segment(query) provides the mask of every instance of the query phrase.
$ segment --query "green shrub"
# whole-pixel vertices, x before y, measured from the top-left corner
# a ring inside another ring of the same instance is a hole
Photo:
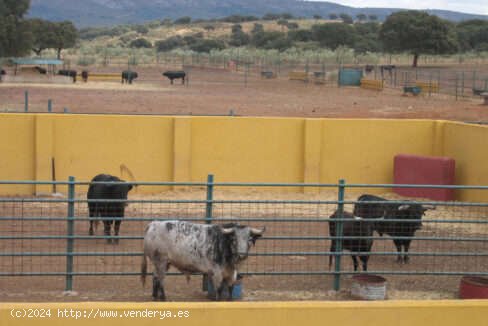
[[[132,41],[131,41],[129,46],[132,48],[152,48],[152,43],[146,39],[144,38],[139,38]]]

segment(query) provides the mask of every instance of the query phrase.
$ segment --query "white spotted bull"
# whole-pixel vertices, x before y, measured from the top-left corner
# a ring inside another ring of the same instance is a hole
[[[141,268],[142,275],[141,280],[144,286],[147,272],[147,256],[151,260],[154,266],[153,281],[153,300],[166,300],[164,288],[164,278],[169,267],[173,266],[188,276],[192,273],[200,273],[207,274],[216,291],[216,300],[222,300],[222,293],[226,286],[230,294],[237,277],[237,268],[247,257],[251,246],[255,244],[256,239],[262,236],[265,229],[257,229],[232,223],[224,225],[197,224],[183,221],[153,221],[146,228],[144,239],[144,253]]]

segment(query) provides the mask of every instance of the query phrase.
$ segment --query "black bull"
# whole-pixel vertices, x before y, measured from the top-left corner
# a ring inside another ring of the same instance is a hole
[[[58,70],[58,75],[60,75],[67,76],[72,78],[74,84],[76,82],[77,72],[76,70],[68,70],[62,69],[64,70]]]
[[[168,77],[166,78],[170,79],[171,84],[173,84],[173,80],[176,79],[182,79],[182,84],[184,84],[185,83],[186,73],[185,71],[167,71],[163,73],[162,74],[162,75]]]
[[[127,197],[128,192],[133,188],[132,184],[128,183],[118,178],[118,177],[106,174],[99,174],[92,179],[88,191],[87,196],[90,220],[89,234],[94,235],[93,225],[97,225],[99,221],[97,218],[101,218],[104,224],[104,236],[111,236],[111,225],[114,224],[114,235],[118,237],[121,221],[124,216]],[[112,238],[108,238],[106,243],[111,243]],[[118,244],[118,240],[116,237],[113,242]]]
[[[136,79],[138,77],[138,73],[134,71],[126,70],[124,70],[121,74],[121,82],[124,83],[124,81],[129,84],[132,84],[132,81]]]

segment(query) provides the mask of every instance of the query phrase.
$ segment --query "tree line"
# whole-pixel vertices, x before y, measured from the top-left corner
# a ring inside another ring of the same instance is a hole
[[[307,29],[300,27],[291,14],[267,14],[261,19],[276,22],[280,27],[280,31],[266,31],[261,23],[255,22],[251,31],[246,33],[240,23],[256,20],[255,16],[246,16],[232,15],[219,20],[233,23],[230,34],[216,39],[207,37],[201,32],[185,36],[172,36],[153,43],[144,37],[151,29],[163,25],[194,24],[201,23],[205,31],[209,32],[215,29],[213,21],[192,21],[191,17],[182,17],[173,21],[168,19],[136,25],[123,25],[110,28],[89,28],[78,31],[70,21],[52,22],[40,19],[25,19],[24,16],[29,8],[30,0],[0,0],[0,57],[19,56],[27,55],[33,52],[39,56],[46,49],[56,49],[59,59],[63,49],[74,47],[78,37],[88,40],[105,35],[118,36],[123,46],[135,48],[154,48],[159,52],[170,51],[177,48],[185,48],[198,52],[209,52],[214,49],[219,50],[229,47],[251,47],[284,51],[289,48],[296,47],[311,49],[347,47],[354,49],[358,53],[374,52],[393,53],[409,53],[413,55],[412,65],[416,67],[420,54],[446,54],[470,51],[488,51],[488,20],[470,20],[456,24],[421,11],[400,11],[392,14],[382,23],[377,22],[377,17],[358,14],[355,24],[351,16],[330,14],[329,19],[341,18],[341,22],[318,23],[321,16],[315,14],[316,23]],[[130,37],[125,35],[132,30],[138,37]]]
[[[224,40],[205,40],[202,33],[184,37],[174,36],[154,43],[157,50],[163,52],[177,48],[186,47],[197,52],[208,52],[213,49],[248,46],[266,49],[276,49],[282,51],[292,47],[319,48],[326,48],[334,50],[340,47],[346,47],[354,49],[356,53],[376,52],[391,53],[410,53],[413,57],[412,65],[417,66],[419,55],[426,54],[438,55],[472,51],[488,51],[488,20],[470,20],[455,24],[425,12],[409,10],[393,13],[381,24],[375,21],[350,23],[338,22],[315,24],[309,29],[302,29],[294,22],[290,22],[282,17],[275,22],[282,27],[281,31],[265,31],[263,25],[259,23],[254,23],[254,27],[249,33],[245,33],[240,24],[233,24],[230,35]],[[148,42],[139,41],[128,45],[134,47],[140,46],[145,47],[153,45]]]
[[[56,49],[58,60],[61,56],[61,51],[64,49],[74,47],[78,37],[78,31],[71,21],[53,22],[40,19],[27,19],[24,17],[28,10],[30,5],[30,0],[0,0],[0,57],[17,57],[27,55],[33,52],[40,56],[44,49]]]

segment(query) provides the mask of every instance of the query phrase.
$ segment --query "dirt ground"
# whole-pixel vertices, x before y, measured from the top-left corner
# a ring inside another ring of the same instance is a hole
[[[228,115],[231,109],[235,115],[246,116],[326,117],[331,118],[417,118],[440,119],[475,122],[488,122],[488,108],[483,105],[481,98],[466,98],[456,101],[453,96],[438,94],[414,96],[403,96],[399,89],[386,89],[380,92],[352,87],[338,88],[333,81],[325,84],[306,83],[299,81],[289,81],[285,74],[273,79],[261,79],[255,71],[247,76],[242,72],[231,72],[220,69],[208,69],[192,68],[189,72],[189,85],[182,85],[178,79],[173,86],[161,73],[170,67],[158,67],[154,68],[137,68],[140,77],[131,85],[123,85],[119,82],[93,82],[62,85],[22,84],[0,83],[0,111],[24,111],[24,91],[29,90],[29,111],[46,112],[48,99],[53,99],[53,112],[63,112],[66,107],[71,113],[118,113],[172,115]],[[122,69],[110,68],[99,69],[96,72],[118,72]]]
[[[230,111],[240,116],[315,117],[340,118],[406,118],[439,119],[474,122],[488,122],[488,109],[478,97],[455,101],[454,97],[443,95],[402,96],[400,90],[386,89],[381,92],[349,87],[339,88],[330,84],[321,85],[288,80],[285,76],[273,79],[260,79],[257,74],[246,76],[242,73],[219,70],[191,69],[188,85],[182,85],[178,79],[173,86],[161,74],[167,67],[138,68],[139,78],[131,85],[114,82],[92,82],[63,85],[17,84],[0,83],[0,111],[24,111],[24,90],[29,90],[29,109],[34,112],[47,112],[47,99],[53,99],[53,112],[62,112],[66,108],[73,113],[145,114],[168,115],[228,115]],[[65,280],[63,276],[46,277],[0,277],[0,301],[150,301],[150,284],[143,291],[138,276],[75,276],[74,293],[63,294]],[[262,301],[289,300],[350,300],[351,276],[343,276],[341,292],[332,291],[332,276],[255,276],[245,276],[243,286],[243,300]],[[394,256],[371,256],[369,270],[402,272],[420,270],[431,271],[488,270],[487,257],[435,257],[436,252],[487,252],[487,242],[450,242],[419,240],[412,243],[412,252],[428,251],[435,254],[430,256],[413,256],[410,265],[396,265]],[[283,223],[267,223],[267,236],[285,235],[296,236],[328,236],[328,224],[323,222],[332,212],[335,206],[321,205],[298,207],[235,204],[215,208],[216,216],[236,215],[262,217],[285,216],[297,218],[318,218],[317,222]],[[457,297],[460,276],[417,276],[386,275],[388,299],[444,299]],[[308,270],[319,271],[328,270],[328,256],[285,255],[275,257],[251,256],[243,271],[275,272]],[[130,217],[167,217],[179,212],[178,216],[202,216],[202,204],[187,207],[142,203],[129,205],[121,235],[130,236],[142,236],[144,227],[144,221],[130,221]],[[115,257],[101,256],[97,257],[75,257],[75,270],[87,272],[139,272],[140,257],[128,256]],[[1,257],[0,272],[65,272],[65,257]],[[259,240],[254,252],[307,252],[328,251],[329,240],[307,241]],[[198,301],[207,300],[205,293],[201,291],[201,278],[196,276],[187,284],[183,277],[170,276],[167,283],[167,294],[170,301]],[[66,232],[66,222],[7,223],[3,220],[0,234],[60,235]],[[64,240],[16,240],[0,242],[0,251],[63,252],[67,246]],[[474,232],[463,225],[443,223],[425,223],[418,236],[432,236],[487,237],[486,225]],[[105,244],[102,239],[77,240],[75,250],[80,251],[115,252],[140,252],[142,241],[138,239],[123,239],[118,247]],[[7,203],[0,207],[0,216],[65,216],[65,207],[44,207],[25,204],[20,208]],[[469,215],[469,211],[450,211],[446,208],[427,213],[426,219],[453,218]],[[373,252],[395,251],[391,240],[386,238],[375,242]],[[336,200],[337,193],[321,195],[292,198],[284,194],[278,199]],[[251,193],[229,194],[240,199],[264,199],[263,194]],[[188,192],[162,193],[163,198],[188,199]],[[76,222],[76,235],[87,235],[87,221]],[[351,259],[344,256],[344,269],[352,270]],[[77,216],[86,216],[86,206],[77,208]],[[198,199],[205,198],[203,193],[190,193]],[[115,72],[121,69],[99,69],[99,72]],[[485,211],[472,213],[478,218],[486,215]]]
[[[242,217],[264,219],[248,223],[258,227],[266,226],[266,238],[258,241],[249,258],[239,271],[246,273],[257,273],[261,275],[245,275],[243,282],[243,301],[313,300],[351,300],[351,275],[341,276],[341,291],[333,292],[333,275],[262,275],[268,273],[310,272],[329,273],[328,256],[320,253],[329,251],[330,240],[324,239],[308,240],[302,239],[288,240],[281,237],[328,237],[328,218],[337,207],[333,203],[245,203],[257,200],[334,201],[337,197],[336,191],[326,190],[316,194],[272,193],[253,190],[217,190],[214,197],[225,202],[214,204],[214,218]],[[201,223],[205,210],[205,203],[185,203],[180,200],[200,200],[205,198],[205,190],[166,191],[154,196],[131,194],[130,199],[136,201],[127,207],[126,216],[121,228],[120,245],[106,244],[104,240],[88,238],[75,240],[74,252],[94,252],[100,254],[95,256],[74,256],[74,271],[80,273],[132,273],[126,276],[74,276],[73,293],[64,294],[65,276],[0,277],[0,301],[151,301],[151,279],[148,275],[146,287],[142,288],[139,277],[141,258],[137,253],[142,252],[142,236],[145,225],[152,219],[199,218]],[[435,210],[426,212],[421,230],[416,233],[417,239],[412,242],[410,263],[406,265],[396,264],[396,256],[380,254],[370,256],[369,269],[372,273],[386,273],[388,299],[448,299],[457,297],[461,276],[415,275],[393,275],[387,273],[424,272],[464,273],[488,270],[488,258],[484,256],[445,256],[446,253],[458,253],[487,252],[488,241],[473,241],[487,236],[488,228],[486,224],[462,224],[453,221],[463,218],[477,220],[488,217],[488,211],[481,207],[462,207],[440,206]],[[55,221],[31,221],[20,219],[1,222],[0,235],[19,236],[57,236],[66,234],[66,204],[24,203],[7,203],[0,204],[0,216],[35,217],[60,217]],[[0,273],[63,273],[66,269],[66,259],[63,255],[51,257],[3,257],[0,261]],[[166,283],[166,291],[169,301],[197,301],[208,300],[201,288],[201,276],[193,276],[188,284],[183,276],[169,276]],[[0,252],[65,252],[66,240],[43,240],[19,239],[0,242]],[[76,205],[75,215],[81,219],[75,222],[75,236],[87,236],[88,227],[86,203],[81,202]],[[375,240],[372,251],[376,253],[395,252],[392,240],[385,236]],[[344,271],[353,271],[351,258],[347,255],[342,258]],[[454,242],[449,240],[435,241],[426,238],[457,238],[466,240]],[[357,194],[349,193],[345,200],[355,200]],[[389,199],[400,199],[397,195],[383,194]],[[114,252],[124,253],[116,257],[106,255]],[[155,201],[162,198],[171,202],[159,203]],[[352,211],[352,204],[347,204],[345,210]],[[96,234],[101,235],[101,224]],[[262,253],[276,253],[271,256]],[[78,194],[80,200],[84,194]]]

